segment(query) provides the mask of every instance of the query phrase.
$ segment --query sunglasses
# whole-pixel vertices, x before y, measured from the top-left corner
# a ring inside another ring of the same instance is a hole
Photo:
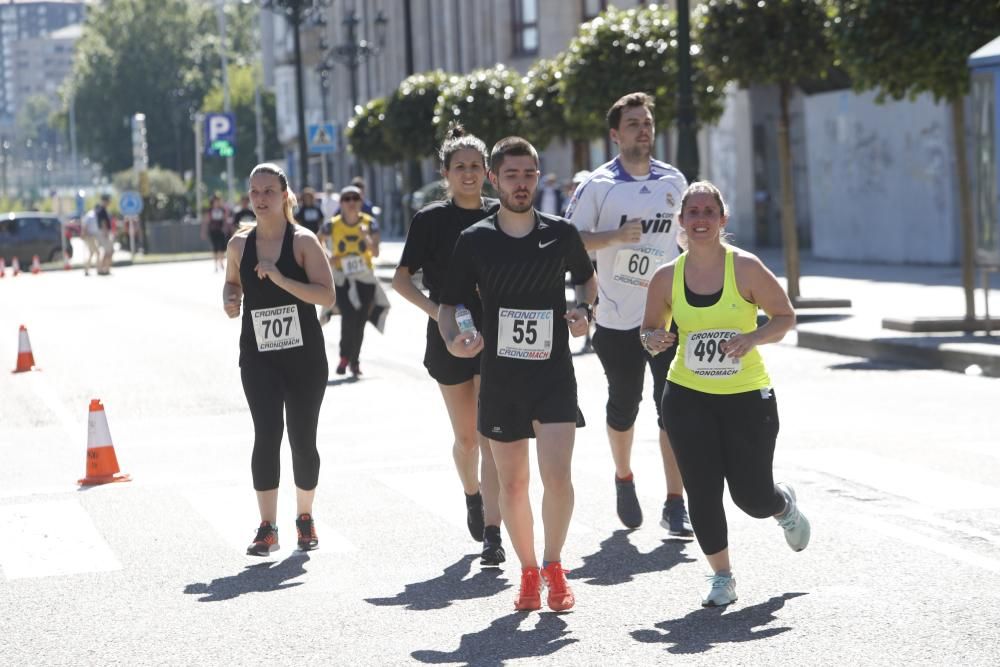
[[[346,196],[342,196],[339,201],[346,202],[357,201],[361,201],[361,197],[354,195],[350,195]]]

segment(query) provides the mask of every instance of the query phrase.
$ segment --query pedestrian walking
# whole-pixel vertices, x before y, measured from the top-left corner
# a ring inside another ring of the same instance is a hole
[[[329,248],[330,257],[337,294],[337,303],[341,316],[340,359],[335,373],[343,376],[349,367],[354,378],[361,375],[360,358],[366,323],[372,315],[378,289],[377,281],[375,277],[373,259],[378,256],[380,237],[378,222],[371,216],[361,211],[362,192],[356,186],[346,186],[340,193],[341,212],[321,228],[320,241],[323,246]],[[328,309],[323,314],[323,323],[329,320],[331,313]]]
[[[679,170],[650,156],[655,139],[652,98],[644,93],[631,93],[615,101],[607,115],[610,139],[619,146],[619,155],[593,171],[577,188],[567,214],[580,232],[587,250],[596,254],[599,296],[593,345],[607,378],[608,394],[606,409],[607,433],[615,468],[616,507],[619,520],[630,529],[638,528],[643,520],[631,463],[635,423],[642,398],[646,366],[651,371],[667,497],[661,511],[661,524],[671,536],[690,537],[693,533],[685,507],[682,480],[662,417],[661,400],[674,348],[654,358],[642,348],[638,335],[644,312],[649,281],[658,266],[678,256],[676,216],[687,182]]]
[[[323,210],[315,203],[315,193],[312,188],[307,187],[302,190],[302,199],[294,217],[298,223],[311,231],[317,235],[324,220]]]
[[[495,566],[505,561],[500,533],[499,489],[496,468],[488,440],[476,431],[476,415],[480,383],[480,354],[470,358],[456,357],[449,352],[437,326],[438,309],[454,247],[460,232],[497,210],[499,201],[481,196],[486,173],[487,150],[484,143],[476,137],[465,133],[461,125],[451,125],[439,152],[442,175],[447,183],[450,199],[429,204],[415,214],[410,225],[400,262],[394,274],[393,287],[401,296],[428,314],[424,363],[429,373],[437,382],[450,418],[454,437],[452,452],[458,475],[464,489],[467,525],[474,539],[483,542],[481,561],[482,565]],[[477,294],[472,294],[465,306],[476,327],[482,326],[482,304]],[[427,295],[415,286],[412,279],[417,272],[422,272],[422,279]]]
[[[228,317],[238,318],[243,304],[239,362],[243,387],[254,423],[255,433],[251,467],[261,520],[256,536],[247,550],[248,555],[265,556],[279,548],[276,520],[279,479],[279,451],[285,423],[291,448],[297,507],[296,528],[299,548],[306,550],[319,546],[312,514],[320,461],[316,443],[318,418],[329,375],[324,340],[314,305],[331,306],[336,298],[327,258],[313,233],[294,223],[295,196],[288,187],[287,179],[280,167],[264,163],[256,166],[249,176],[249,194],[258,225],[239,232],[229,241],[223,303]]]
[[[641,333],[642,345],[654,356],[676,347],[662,401],[663,422],[669,434],[687,489],[695,535],[712,571],[703,606],[723,606],[736,601],[735,580],[731,570],[723,496],[725,483],[736,506],[754,518],[775,517],[788,544],[794,551],[802,551],[810,540],[810,524],[799,508],[793,487],[773,482],[773,457],[779,425],[775,393],[757,347],[780,340],[795,324],[795,314],[788,297],[770,270],[755,256],[726,242],[724,230],[729,218],[721,192],[709,182],[695,182],[684,193],[678,220],[686,236],[687,251],[657,271],[650,282]],[[758,307],[768,315],[767,324],[757,327]],[[676,333],[668,329],[671,317],[676,324]]]
[[[514,606],[519,610],[540,609],[542,579],[548,586],[548,607],[559,612],[576,604],[560,560],[574,505],[571,466],[576,427],[584,424],[577,405],[576,381],[568,341],[569,334],[584,335],[597,289],[593,268],[576,228],[561,218],[539,213],[531,206],[539,177],[537,152],[530,143],[520,137],[506,137],[493,146],[489,162],[489,179],[501,197],[498,211],[459,234],[441,299],[437,325],[452,354],[470,359],[482,352],[478,431],[489,440],[499,477],[501,513],[522,568],[520,587]],[[541,569],[536,558],[532,514],[528,492],[529,470],[529,439],[536,438],[539,470],[543,485],[544,551]],[[456,306],[469,303],[477,289],[483,303],[482,332],[456,323]],[[577,305],[567,309],[564,280],[568,271],[575,286]]]
[[[215,193],[211,199],[203,217],[202,230],[202,240],[209,240],[211,244],[215,271],[225,270],[225,261],[227,246],[227,233],[230,224],[228,211],[219,193]]]
[[[97,240],[101,250],[97,270],[97,275],[110,275],[113,260],[114,246],[113,223],[108,209],[112,197],[106,193],[100,196],[100,200],[95,209],[98,228]]]
[[[231,228],[234,232],[240,229],[246,223],[256,222],[256,215],[253,210],[248,196],[242,195],[240,201],[240,205],[234,212],[232,216]]]
[[[88,251],[88,255],[84,262],[83,269],[84,276],[89,276],[90,268],[100,269],[100,239],[101,231],[98,223],[97,212],[100,204],[95,204],[94,208],[87,212],[81,219],[81,231],[80,236]]]

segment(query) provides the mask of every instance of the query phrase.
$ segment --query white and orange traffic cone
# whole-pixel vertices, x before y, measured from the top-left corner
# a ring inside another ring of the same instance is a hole
[[[20,271],[20,265],[18,257],[14,256],[12,259],[12,275],[15,276],[19,275]]]
[[[20,325],[19,333],[18,352],[16,366],[12,373],[19,373],[31,371],[35,365],[34,359],[30,344],[28,333],[24,325]]]
[[[64,261],[63,266],[64,270],[71,270],[71,264],[69,255],[67,251],[63,251],[63,257]]]
[[[5,276],[6,268],[6,263],[4,258],[0,256],[0,278],[3,278]]]
[[[40,260],[38,255],[33,255],[32,262],[30,270],[32,274],[36,275],[41,272]]]
[[[120,472],[103,405],[99,399],[92,399],[89,406],[88,427],[88,439],[86,463],[86,477],[77,481],[80,485],[87,486],[110,483],[131,481],[130,476]]]

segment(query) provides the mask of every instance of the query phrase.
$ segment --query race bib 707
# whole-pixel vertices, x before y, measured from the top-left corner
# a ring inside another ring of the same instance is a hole
[[[258,351],[262,352],[279,350],[303,346],[303,342],[297,307],[296,305],[288,305],[273,308],[250,310]]]

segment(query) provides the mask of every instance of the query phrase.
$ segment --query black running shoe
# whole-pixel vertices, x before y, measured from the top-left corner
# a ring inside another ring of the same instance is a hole
[[[684,501],[682,498],[667,500],[664,505],[662,513],[661,526],[668,529],[668,534],[672,536],[687,537],[691,537],[694,535],[686,509]]]
[[[296,524],[298,539],[298,546],[300,550],[307,551],[318,548],[318,540],[313,519],[310,514],[301,514],[296,520]]]
[[[477,541],[482,542],[484,533],[485,522],[483,504],[481,493],[479,492],[472,495],[466,494],[465,496],[467,508],[467,526],[472,537]]]
[[[643,517],[642,512],[636,494],[634,480],[622,481],[616,478],[617,513],[619,518],[626,527],[632,529],[637,528],[642,525]]]
[[[266,556],[279,549],[277,530],[275,526],[268,522],[262,521],[259,527],[255,538],[247,550],[247,555],[260,556]]]
[[[500,526],[486,526],[484,530],[484,538],[480,564],[485,567],[495,567],[506,561],[505,551],[501,543]]]

